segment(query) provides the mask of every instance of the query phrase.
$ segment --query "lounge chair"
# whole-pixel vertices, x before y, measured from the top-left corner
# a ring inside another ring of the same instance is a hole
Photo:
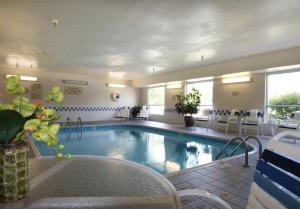
[[[300,194],[300,146],[281,142],[280,139],[289,136],[300,138],[300,132],[294,131],[286,131],[280,133],[275,136],[268,142],[267,147],[264,151],[261,158],[258,162],[247,205],[247,209],[263,209],[267,208],[274,209],[288,208],[293,209],[300,208],[300,200],[299,202]]]
[[[228,128],[233,125],[237,127],[239,131],[239,117],[238,119],[239,113],[240,111],[237,109],[232,109],[229,115],[220,115],[218,118],[217,116],[216,126],[216,131],[221,124],[222,124],[226,125],[225,130],[226,135],[228,132]]]
[[[212,109],[204,109],[202,112],[202,116],[196,118],[195,121],[195,125],[198,126],[202,127],[203,125],[201,124],[205,123],[206,125],[206,129],[208,129],[209,125],[210,122],[212,127],[213,125],[213,116],[212,111],[213,113]]]
[[[116,117],[115,115],[114,120],[129,120],[130,114],[130,107],[125,107],[124,105],[121,110],[117,112]]]
[[[279,127],[282,128],[290,129],[294,129],[294,130],[299,128],[300,122],[300,111],[298,111],[293,113],[292,113],[289,119],[282,121],[280,121]]]
[[[258,109],[253,109],[248,112],[249,115],[241,119],[241,120],[239,128],[239,134],[242,135],[242,131],[244,130],[246,134],[246,132],[248,128],[255,127],[256,129],[257,135],[259,135],[260,128],[261,122],[261,117],[258,117]]]
[[[149,115],[149,111],[147,107],[145,106],[143,106],[138,116],[137,115],[137,119],[148,120]]]

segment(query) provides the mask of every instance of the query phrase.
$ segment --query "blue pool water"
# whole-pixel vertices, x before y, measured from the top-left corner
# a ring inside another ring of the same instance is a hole
[[[82,137],[80,137],[80,131],[76,128],[62,128],[59,133],[60,142],[65,145],[64,153],[70,153],[73,155],[96,155],[107,156],[115,158],[124,159],[136,162],[152,168],[162,174],[164,174],[204,164],[214,161],[217,155],[225,143],[224,141],[178,133],[170,131],[159,130],[154,128],[148,128],[139,126],[121,125],[110,125],[108,126],[84,126]],[[56,154],[55,150],[48,147],[43,143],[34,141],[42,156],[52,156]],[[235,154],[240,154],[244,151],[241,147]],[[228,153],[236,147],[233,145],[228,148]],[[68,136],[70,130],[71,137]],[[221,156],[222,159],[227,156]]]

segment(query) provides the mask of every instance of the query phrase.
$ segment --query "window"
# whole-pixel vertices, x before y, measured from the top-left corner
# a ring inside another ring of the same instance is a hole
[[[269,119],[273,118],[276,119],[286,119],[291,116],[292,112],[300,110],[300,87],[299,83],[300,79],[300,72],[293,72],[291,73],[272,74],[267,76],[267,106],[266,104],[267,115]]]
[[[160,115],[164,115],[165,101],[165,87],[154,87],[148,89],[148,97],[149,113],[152,114]]]
[[[201,82],[193,83],[188,83],[186,87],[186,92],[187,94],[191,92],[193,88],[197,89],[201,94],[201,101],[199,110],[200,110],[198,114],[197,115],[201,116],[204,109],[212,109],[213,107],[213,81],[205,81]]]

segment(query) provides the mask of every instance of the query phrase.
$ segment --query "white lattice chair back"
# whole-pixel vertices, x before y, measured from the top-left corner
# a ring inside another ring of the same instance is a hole
[[[235,114],[240,112],[240,110],[238,109],[232,109],[229,116],[231,117],[235,117],[236,115]]]

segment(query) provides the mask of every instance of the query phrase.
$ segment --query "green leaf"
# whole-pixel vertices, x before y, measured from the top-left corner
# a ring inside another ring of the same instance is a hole
[[[67,159],[70,160],[74,157],[72,155],[68,153],[66,156]]]
[[[31,116],[34,112],[36,108],[36,106],[32,103],[30,102],[28,98],[24,97],[16,97],[12,102],[13,106],[14,104],[14,109],[20,113],[23,117],[27,117]]]
[[[24,128],[27,132],[28,131],[32,132],[37,130],[41,124],[41,120],[37,119],[32,119],[30,120],[29,120],[25,123]]]
[[[0,111],[3,110],[13,110],[14,108],[15,107],[11,104],[6,104],[0,103]]]
[[[22,94],[26,92],[26,89],[20,85],[21,81],[20,76],[11,76],[6,79],[6,90],[8,94]]]
[[[23,130],[23,128],[25,121],[21,114],[13,110],[3,110],[1,111],[0,112],[0,119],[1,117],[0,124],[0,143],[3,144],[10,144],[16,138],[17,134]]]
[[[58,86],[54,86],[46,96],[46,98],[45,98],[47,101],[51,101],[57,103],[62,103],[64,98],[64,94],[60,91],[60,87]]]
[[[57,153],[56,156],[58,158],[62,158],[63,156],[63,154],[61,153]]]
[[[60,128],[60,124],[56,123],[55,124],[51,124],[49,127],[49,132],[50,130],[53,134],[57,134]]]
[[[59,119],[60,116],[55,109],[47,108],[49,109],[43,108],[41,112],[41,116],[40,119],[44,121],[48,121],[55,120]]]

